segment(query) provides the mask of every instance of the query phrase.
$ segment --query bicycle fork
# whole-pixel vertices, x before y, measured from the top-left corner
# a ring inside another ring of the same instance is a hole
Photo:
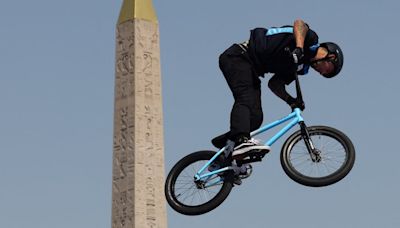
[[[304,141],[308,151],[310,155],[313,162],[320,162],[321,160],[321,152],[317,149],[315,147],[312,141],[304,121],[300,121],[299,123],[301,130],[301,135]]]

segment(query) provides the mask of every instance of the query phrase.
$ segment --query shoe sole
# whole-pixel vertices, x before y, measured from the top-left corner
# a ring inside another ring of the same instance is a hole
[[[262,157],[266,154],[270,152],[270,150],[265,148],[263,145],[261,149],[255,148],[253,147],[251,150],[243,152],[243,153],[236,154],[232,154],[232,158],[236,160],[243,160],[247,157],[253,157],[258,156]]]
[[[233,151],[232,156],[233,157],[244,155],[245,155],[249,153],[255,153],[263,151],[268,151],[267,153],[269,152],[271,148],[269,146],[261,145],[254,145],[256,146],[251,146],[236,150]]]

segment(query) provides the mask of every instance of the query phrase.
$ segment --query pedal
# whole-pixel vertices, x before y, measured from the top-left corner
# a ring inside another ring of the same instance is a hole
[[[245,156],[239,159],[238,157],[236,160],[236,161],[239,166],[243,164],[245,164],[257,162],[261,162],[263,157],[270,151],[262,150],[252,150],[254,151],[249,151],[249,152],[245,154]]]

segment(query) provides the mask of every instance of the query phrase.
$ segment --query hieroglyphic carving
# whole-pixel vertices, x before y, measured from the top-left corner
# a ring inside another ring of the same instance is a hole
[[[141,105],[138,108],[142,110],[140,118],[142,121],[142,131],[144,134],[142,139],[144,154],[143,158],[145,166],[145,205],[146,221],[147,227],[156,227],[157,223],[156,192],[156,181],[160,181],[155,179],[155,169],[156,163],[153,159],[155,155],[155,150],[154,145],[155,141],[160,140],[153,137],[155,136],[154,132],[161,129],[155,126],[154,120],[157,114],[153,110],[162,103],[155,98],[153,93],[155,89],[154,85],[159,79],[159,75],[155,73],[159,70],[154,68],[158,67],[153,65],[153,59],[158,58],[154,54],[153,45],[150,44],[154,43],[152,33],[154,33],[154,28],[147,23],[141,23],[141,26],[136,26],[136,32],[140,35],[137,40],[137,44],[140,48],[141,52],[136,54],[137,64],[136,73],[141,76],[141,83],[143,87],[139,88],[140,92]]]
[[[113,183],[112,227],[133,227],[134,223],[134,198],[135,194],[134,183],[134,177],[135,173],[134,166],[134,145],[135,147],[134,136],[135,127],[134,120],[134,109],[129,103],[134,97],[134,82],[133,78],[134,70],[134,39],[129,37],[133,36],[129,31],[129,24],[125,24],[117,27],[117,44],[115,88],[114,133]]]
[[[121,227],[132,228],[167,228],[165,201],[163,191],[164,171],[162,110],[158,28],[157,24],[137,19],[123,23],[117,27],[117,34],[115,90],[114,139],[113,148],[114,152],[113,171],[113,193],[112,222],[113,228]]]

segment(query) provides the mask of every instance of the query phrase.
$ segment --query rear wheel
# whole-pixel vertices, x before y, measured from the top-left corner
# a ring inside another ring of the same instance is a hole
[[[189,215],[198,215],[206,213],[218,207],[228,196],[233,186],[233,171],[228,171],[221,175],[216,174],[202,179],[198,181],[195,181],[195,176],[200,169],[216,154],[212,151],[200,151],[188,155],[180,160],[171,170],[166,180],[165,187],[165,193],[167,201],[174,210],[182,214]],[[202,174],[209,172],[206,169]]]
[[[335,183],[341,180],[349,173],[353,166],[355,161],[355,152],[354,147],[350,139],[345,134],[334,128],[323,126],[306,127],[315,148],[311,156],[304,141],[301,134],[301,131],[298,131],[293,134],[287,139],[282,148],[281,155],[281,165],[288,176],[295,181],[306,186],[319,187],[330,185]]]

